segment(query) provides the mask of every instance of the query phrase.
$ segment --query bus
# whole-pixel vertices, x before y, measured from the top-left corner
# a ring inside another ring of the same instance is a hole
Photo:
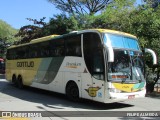
[[[0,74],[5,74],[5,63],[3,58],[0,58]]]
[[[130,34],[118,31],[111,30],[105,29],[91,29],[87,30],[75,31],[67,34],[61,35],[53,35],[40,38],[32,40],[28,43],[18,45],[14,45],[8,48],[6,58],[6,79],[11,82],[15,84],[18,88],[23,88],[23,86],[29,86],[37,88],[51,91],[64,94],[71,100],[76,101],[80,98],[87,99],[104,103],[108,103],[125,100],[138,98],[145,97],[146,91],[146,82],[144,76],[144,66],[143,53],[141,48],[136,37]],[[145,49],[145,51],[150,53],[153,57],[153,64],[157,64],[157,58],[153,50],[149,49]]]

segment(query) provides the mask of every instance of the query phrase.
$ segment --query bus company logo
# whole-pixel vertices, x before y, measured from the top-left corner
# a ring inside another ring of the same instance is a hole
[[[82,63],[78,63],[74,62],[76,63],[71,63],[67,62],[66,65],[67,68],[76,68],[82,65],[80,64]]]
[[[97,91],[101,89],[100,87],[89,87],[88,89],[84,89],[88,92],[89,96],[94,97],[98,96],[97,95]]]
[[[21,62],[17,62],[17,67],[34,67],[34,62],[33,61],[27,62],[29,61],[25,61]]]

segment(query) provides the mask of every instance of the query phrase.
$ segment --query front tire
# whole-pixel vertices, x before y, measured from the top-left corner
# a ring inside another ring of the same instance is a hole
[[[77,83],[72,82],[68,84],[66,88],[66,94],[69,99],[69,100],[74,101],[78,101],[79,99],[79,90],[77,85],[75,84]]]

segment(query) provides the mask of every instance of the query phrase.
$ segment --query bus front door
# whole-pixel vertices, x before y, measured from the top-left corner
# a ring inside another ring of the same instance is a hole
[[[82,78],[82,85],[81,89],[82,88],[81,92],[82,94],[81,93],[82,98],[88,99],[96,101],[103,102],[104,100],[105,95],[104,88],[105,85],[104,84],[103,75],[101,74],[97,74],[93,76],[92,76],[85,70],[86,73],[83,73]],[[100,79],[97,79],[98,78]],[[101,79],[103,80],[100,80]]]
[[[88,60],[87,56],[85,60],[86,62],[86,67],[87,67],[84,71],[83,75],[82,76],[82,97],[84,98],[91,99],[95,101],[98,101],[103,102],[104,100],[105,95],[104,88],[105,84],[104,77],[104,63],[103,54],[102,50],[97,50],[92,53],[92,54],[89,58]]]

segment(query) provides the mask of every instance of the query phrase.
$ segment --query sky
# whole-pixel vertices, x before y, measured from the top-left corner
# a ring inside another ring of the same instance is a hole
[[[46,0],[0,0],[0,19],[6,22],[14,28],[18,29],[23,26],[31,24],[32,22],[27,20],[26,18],[30,18],[39,20],[44,17],[46,17],[45,22],[48,22],[51,17],[52,19],[53,15],[55,15],[61,12],[55,8],[53,4],[50,3]]]
[[[45,22],[47,22],[55,15],[60,13],[60,11],[54,7],[54,5],[50,3],[46,0],[0,0],[0,19],[6,22],[14,28],[18,29],[22,27],[23,26],[28,25],[33,23],[25,18],[30,18],[39,20],[44,17],[46,17]],[[141,0],[137,0],[137,3],[141,3]]]

